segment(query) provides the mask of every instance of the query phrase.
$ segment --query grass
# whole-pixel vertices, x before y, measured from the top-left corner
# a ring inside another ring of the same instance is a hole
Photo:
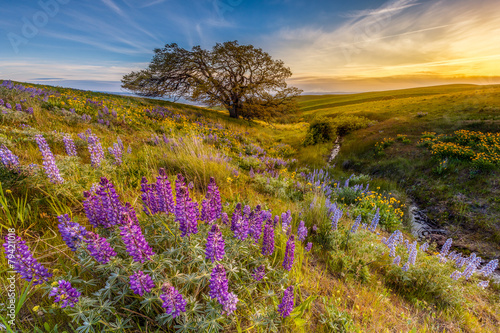
[[[401,227],[404,219],[395,210],[406,201],[405,191],[411,186],[418,188],[408,193],[448,193],[450,179],[429,174],[418,176],[427,165],[421,158],[430,152],[416,145],[422,129],[433,130],[464,116],[441,112],[439,101],[463,95],[478,96],[478,87],[464,85],[357,95],[303,97],[297,119],[309,120],[316,113],[325,116],[347,113],[370,118],[372,126],[354,131],[343,138],[341,154],[336,161],[337,167],[324,167],[332,145],[328,143],[306,147],[302,144],[308,126],[304,121],[272,124],[231,119],[220,112],[161,101],[48,87],[56,92],[45,101],[29,100],[35,111],[32,116],[2,109],[0,124],[0,141],[19,157],[22,166],[43,161],[34,140],[34,134],[43,134],[49,144],[65,182],[57,185],[50,183],[41,169],[21,173],[0,166],[2,237],[8,227],[15,226],[17,234],[25,239],[38,260],[56,275],[70,280],[85,295],[75,310],[61,310],[45,293],[51,286],[35,287],[17,279],[17,295],[26,295],[19,304],[16,328],[23,332],[99,331],[132,332],[175,332],[188,326],[200,331],[253,332],[283,331],[288,332],[377,332],[394,331],[417,332],[494,332],[500,320],[499,291],[495,284],[484,290],[477,287],[478,276],[467,282],[450,280],[449,276],[454,269],[451,263],[439,263],[433,248],[427,252],[419,251],[417,262],[407,273],[391,263],[387,248],[381,241],[393,227]],[[230,288],[240,299],[235,316],[221,316],[219,304],[208,298],[211,263],[204,259],[204,244],[208,226],[199,223],[200,232],[187,241],[182,241],[172,214],[147,215],[142,211],[141,178],[155,179],[160,168],[165,168],[171,182],[179,172],[192,184],[191,195],[199,204],[205,196],[209,178],[214,177],[220,189],[224,211],[231,216],[237,203],[254,207],[258,204],[278,216],[289,209],[293,215],[291,230],[295,233],[302,219],[310,233],[305,242],[296,242],[294,267],[288,273],[281,268],[288,238],[277,224],[275,252],[267,258],[260,255],[260,247],[249,240],[237,242],[228,228],[221,225],[229,253],[223,262],[230,275]],[[111,179],[122,202],[129,202],[136,210],[144,234],[158,255],[155,260],[142,265],[131,263],[116,232],[102,230],[119,253],[119,258],[110,265],[98,265],[84,252],[72,253],[59,236],[57,216],[68,212],[75,221],[91,230],[83,209],[83,191],[89,190],[102,176]],[[106,287],[109,282],[124,280],[139,267],[151,272],[156,282],[171,281],[188,299],[188,313],[176,321],[165,315],[156,296],[159,290],[142,299],[132,294],[126,283]],[[370,200],[347,199],[348,190],[336,191],[327,198],[319,185],[309,183],[302,174],[316,168],[326,168],[342,184],[354,170],[363,173],[352,178],[352,184],[371,184]],[[372,219],[374,206],[384,209],[383,220],[392,221],[377,234],[362,230],[354,234],[348,232],[358,213],[366,224]],[[77,136],[88,129],[97,135],[106,151],[105,158],[100,168],[92,168],[86,142]],[[276,311],[284,289],[292,283],[295,287],[295,308],[289,318],[281,319]],[[124,153],[122,165],[116,165],[107,150],[119,137],[132,153]],[[332,201],[345,210],[337,231],[331,231],[328,206]],[[158,120],[147,117],[143,110],[159,106],[169,108],[176,116]],[[66,157],[61,133],[71,133],[77,147],[78,157]],[[252,269],[262,262],[269,272],[263,284],[254,283],[251,278]],[[408,106],[419,102],[423,107],[431,98],[437,109],[421,117]],[[394,144],[383,149],[384,156],[375,156],[374,145],[384,137],[395,137]],[[98,113],[105,106],[117,112],[118,117],[108,117],[109,126],[97,123]],[[13,100],[25,98],[26,94],[0,88],[0,98]],[[490,180],[481,176],[466,186],[483,186],[484,198],[492,194],[485,184]],[[451,201],[462,214],[473,211],[462,199]],[[404,247],[398,247],[403,263],[408,256]],[[109,289],[107,297],[97,297],[92,293]],[[5,285],[9,273],[2,268],[1,281]],[[307,242],[313,242],[312,253],[305,252]],[[83,324],[85,318],[94,323],[93,329]],[[92,121],[81,120],[83,113],[92,116]],[[4,287],[0,303],[8,300]],[[98,108],[87,100],[104,103]],[[7,267],[7,261],[1,256],[2,267]],[[396,139],[397,134],[406,134],[405,139]],[[75,114],[63,109],[75,108]],[[414,128],[422,120],[422,128]]]

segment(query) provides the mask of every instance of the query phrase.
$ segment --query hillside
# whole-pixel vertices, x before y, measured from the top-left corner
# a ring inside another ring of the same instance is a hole
[[[444,178],[443,182],[457,181],[469,165],[456,162],[457,173],[421,173],[434,159],[424,160],[429,148],[415,145],[424,130],[446,134],[462,128],[492,132],[498,123],[498,87],[454,86],[338,96],[304,96],[300,102],[302,110],[285,121],[273,124],[232,119],[222,112],[162,101],[3,81],[0,85],[0,218],[2,236],[7,242],[1,259],[3,288],[0,303],[15,304],[15,320],[1,312],[0,319],[7,330],[19,332],[271,332],[496,332],[500,318],[500,287],[490,277],[498,262],[482,259],[452,245],[463,242],[452,234],[446,245],[415,240],[407,227],[408,195],[421,204],[419,186],[440,196],[435,178]],[[325,164],[332,142],[306,147],[302,146],[309,123],[319,115],[334,118],[341,113],[369,118],[370,125],[343,136],[335,167]],[[496,181],[497,168],[482,172],[466,187],[484,190],[470,195],[488,197],[498,189],[493,186],[486,188],[478,181]],[[382,151],[375,149],[375,142],[404,133],[411,142],[397,140]],[[481,227],[486,233],[496,226],[492,223]]]

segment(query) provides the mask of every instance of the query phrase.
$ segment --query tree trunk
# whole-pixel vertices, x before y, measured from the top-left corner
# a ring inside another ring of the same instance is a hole
[[[231,118],[239,118],[239,111],[236,104],[233,104],[228,108],[229,112]]]

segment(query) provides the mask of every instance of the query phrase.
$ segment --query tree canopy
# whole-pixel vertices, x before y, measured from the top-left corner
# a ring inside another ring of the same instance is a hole
[[[191,51],[181,48],[176,43],[168,44],[162,49],[154,49],[155,54],[152,61],[146,69],[129,73],[122,78],[122,87],[145,97],[168,97],[176,99],[181,97],[191,101],[201,102],[210,106],[221,106],[228,110],[231,117],[236,118],[240,117],[268,119],[274,116],[288,112],[296,107],[294,98],[302,92],[297,88],[288,86],[285,80],[292,75],[290,68],[286,67],[283,61],[274,59],[267,53],[262,50],[251,45],[239,45],[237,41],[230,41],[223,43],[218,43],[210,50],[203,49],[199,46],[194,46]]]

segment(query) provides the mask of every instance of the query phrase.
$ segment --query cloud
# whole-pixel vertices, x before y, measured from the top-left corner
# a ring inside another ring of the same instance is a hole
[[[500,56],[500,18],[497,0],[482,0],[473,2],[466,0],[446,0],[417,2],[413,0],[400,0],[387,2],[379,8],[343,13],[345,20],[333,28],[327,29],[308,25],[297,28],[284,28],[264,39],[274,57],[284,60],[297,76],[336,79],[340,82],[345,78],[363,78],[414,77],[430,71],[440,78],[450,77],[500,75],[500,68],[497,64]]]

